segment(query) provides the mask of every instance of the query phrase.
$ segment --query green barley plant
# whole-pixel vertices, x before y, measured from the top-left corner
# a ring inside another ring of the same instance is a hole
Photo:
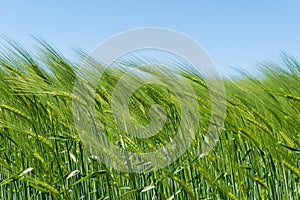
[[[227,109],[224,128],[216,145],[205,157],[199,157],[198,151],[210,121],[211,108],[210,91],[202,77],[191,71],[185,70],[177,63],[176,70],[189,81],[195,91],[201,115],[199,119],[199,129],[191,146],[181,157],[167,167],[154,171],[139,173],[119,172],[105,165],[84,145],[75,128],[71,104],[74,100],[84,104],[87,97],[73,95],[74,83],[77,76],[84,76],[78,73],[80,62],[86,58],[85,53],[79,52],[77,61],[70,61],[65,58],[54,48],[45,42],[40,40],[36,53],[27,51],[15,42],[9,41],[9,46],[1,48],[0,55],[0,194],[0,199],[68,199],[95,199],[99,200],[110,199],[146,200],[207,199],[300,199],[300,65],[296,60],[283,54],[281,63],[263,63],[260,68],[262,76],[257,78],[249,74],[244,74],[239,77],[225,80]],[[99,82],[95,97],[95,106],[97,122],[104,132],[115,145],[134,152],[150,152],[168,143],[176,131],[180,122],[180,112],[175,95],[166,88],[159,85],[144,85],[133,94],[129,105],[131,116],[139,123],[146,125],[151,120],[148,111],[152,104],[160,104],[165,108],[168,118],[165,125],[159,134],[147,139],[138,139],[129,136],[117,126],[112,114],[110,103],[114,87],[127,68],[138,68],[143,60],[136,60],[121,64],[126,67],[110,67]],[[140,68],[150,73],[157,73],[148,68]],[[90,67],[101,67],[91,61]]]

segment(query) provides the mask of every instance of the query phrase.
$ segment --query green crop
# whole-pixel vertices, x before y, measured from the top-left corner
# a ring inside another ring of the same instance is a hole
[[[73,95],[73,87],[80,65],[86,54],[79,53],[78,62],[66,60],[56,49],[41,41],[36,53],[30,53],[14,42],[10,42],[11,46],[0,51],[0,200],[15,199],[126,199],[157,200],[188,199],[300,199],[300,66],[297,61],[284,55],[281,63],[262,63],[261,68],[262,75],[258,78],[245,74],[235,78],[224,80],[227,105],[226,118],[223,131],[218,142],[209,154],[201,159],[197,152],[202,143],[202,134],[206,132],[210,122],[211,102],[209,98],[209,89],[202,78],[193,72],[177,67],[178,72],[187,79],[196,91],[200,114],[199,129],[191,146],[178,160],[163,169],[142,173],[131,173],[119,172],[101,163],[84,145],[79,137],[74,124],[72,105],[73,99],[84,105],[85,97]],[[149,124],[150,117],[148,111],[152,104],[158,103],[164,106],[169,118],[160,134],[143,140],[128,136],[118,128],[111,113],[110,101],[113,89],[119,78],[124,72],[124,68],[112,68],[106,71],[99,83],[95,97],[96,116],[100,127],[114,144],[134,152],[152,151],[169,142],[176,132],[180,120],[177,99],[167,88],[157,85],[145,85],[134,93],[129,107],[132,117],[142,124]],[[141,61],[135,61],[125,64],[128,67],[137,67]]]

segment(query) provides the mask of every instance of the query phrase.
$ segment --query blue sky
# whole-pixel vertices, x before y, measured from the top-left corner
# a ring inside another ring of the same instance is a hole
[[[55,46],[63,53],[67,55],[72,55],[72,48],[80,48],[89,52],[99,43],[111,36],[125,30],[144,27],[159,27],[172,29],[188,35],[204,47],[213,60],[222,74],[231,73],[230,65],[245,70],[253,70],[258,61],[278,58],[282,50],[300,60],[300,1],[294,0],[245,0],[233,1],[229,0],[223,1],[208,0],[190,1],[135,1],[131,0],[125,1],[59,1],[55,0],[46,2],[29,0],[25,2],[13,0],[11,1],[0,1],[0,35],[9,37],[21,43],[28,48],[34,44],[30,34],[43,38]]]

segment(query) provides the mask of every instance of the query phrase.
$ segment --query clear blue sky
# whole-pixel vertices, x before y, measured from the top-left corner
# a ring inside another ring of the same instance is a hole
[[[41,37],[54,45],[65,54],[70,55],[73,47],[78,47],[89,52],[98,44],[110,36],[129,29],[144,27],[162,27],[176,30],[190,36],[205,48],[216,64],[222,74],[230,72],[229,65],[244,69],[252,70],[257,61],[279,57],[281,50],[300,59],[300,1],[294,0],[239,0],[233,1],[229,0],[219,1],[212,0],[186,1],[135,1],[131,0],[125,1],[56,1],[19,1],[13,0],[9,1],[0,1],[0,35],[7,36],[29,47],[34,43],[30,34]]]

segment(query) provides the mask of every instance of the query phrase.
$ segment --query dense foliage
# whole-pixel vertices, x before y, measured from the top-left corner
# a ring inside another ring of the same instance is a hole
[[[74,98],[85,101],[73,95],[73,85],[80,65],[67,60],[48,44],[42,42],[36,54],[30,53],[11,41],[11,47],[2,49],[0,55],[0,199],[139,199],[143,200],[160,199],[300,199],[300,65],[290,57],[284,55],[281,63],[264,63],[261,70],[262,75],[258,78],[245,74],[237,78],[225,80],[227,107],[225,124],[219,140],[211,152],[203,158],[198,158],[197,149],[202,142],[201,134],[206,131],[210,116],[209,90],[201,78],[194,73],[182,70],[181,72],[190,82],[197,92],[201,116],[199,120],[200,127],[197,139],[193,143],[190,149],[170,166],[152,172],[138,173],[119,172],[104,165],[92,155],[83,144],[74,127],[72,105]],[[131,105],[132,116],[142,123],[150,122],[146,111],[154,103],[163,104],[168,112],[169,120],[161,135],[139,142],[116,129],[114,119],[109,111],[112,90],[123,70],[108,70],[99,84],[95,101],[100,125],[116,146],[121,144],[132,151],[150,151],[168,142],[177,126],[179,114],[176,109],[176,99],[164,87],[147,85],[136,92]],[[127,66],[134,67],[134,62]]]

